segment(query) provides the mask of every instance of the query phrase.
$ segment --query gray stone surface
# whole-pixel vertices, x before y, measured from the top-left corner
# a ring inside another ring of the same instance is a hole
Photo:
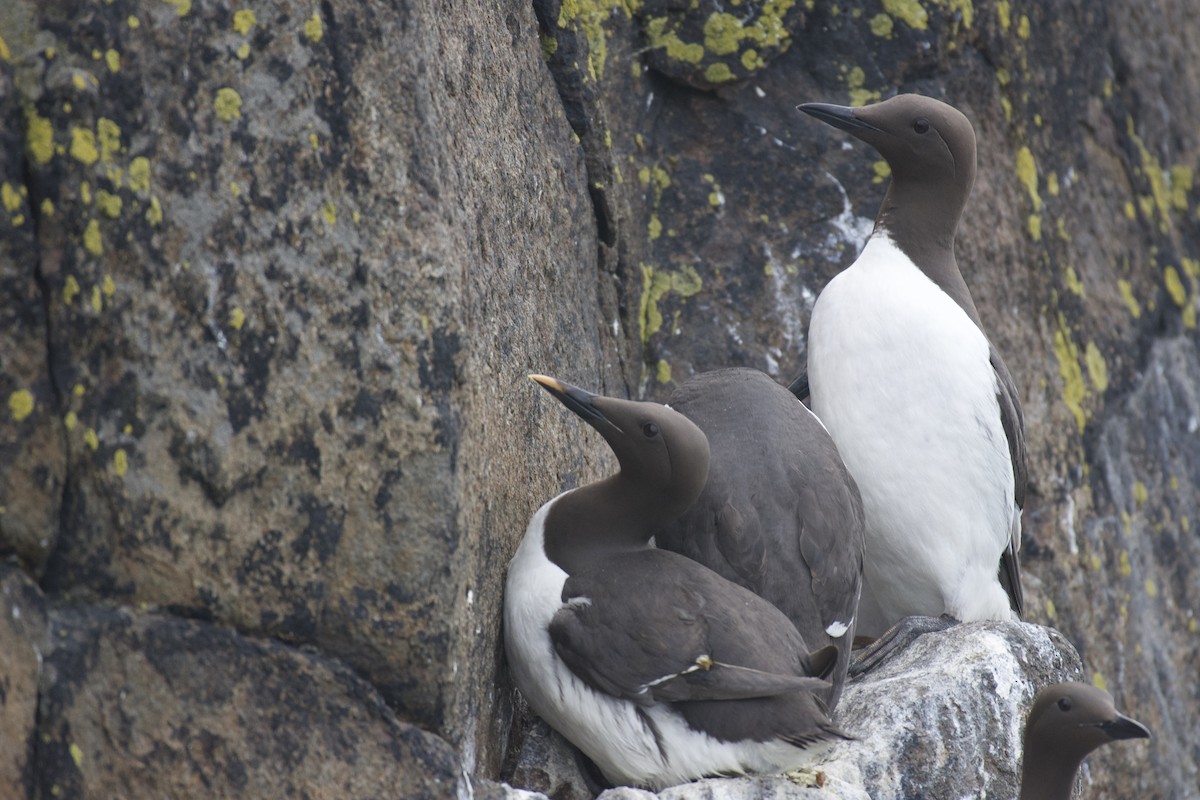
[[[34,769],[36,749],[36,718],[47,625],[45,603],[36,586],[28,576],[11,563],[0,563],[0,797],[19,797],[29,788]]]
[[[44,574],[44,589],[64,602],[144,604],[322,650],[368,676],[403,717],[451,739],[472,767],[494,775],[504,754],[510,694],[497,684],[500,587],[512,537],[541,502],[593,462],[523,376],[533,368],[622,394],[612,331],[597,318],[596,240],[580,154],[540,57],[530,8],[335,2],[89,4],[17,0],[0,11],[9,59],[0,61],[4,180],[21,202],[5,215],[0,277],[6,292],[1,319],[0,552],[15,552]]]
[[[274,642],[254,641],[212,625],[129,611],[92,608],[52,613],[38,710],[37,793],[33,796],[87,798],[230,798],[253,797],[366,798],[404,797],[437,799],[463,796],[461,762],[452,748],[439,738],[398,721],[377,690],[345,667]]]

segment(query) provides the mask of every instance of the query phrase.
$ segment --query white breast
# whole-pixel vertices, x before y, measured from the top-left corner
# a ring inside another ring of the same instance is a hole
[[[643,786],[658,789],[718,773],[773,772],[804,766],[824,749],[811,747],[807,752],[780,741],[724,743],[689,728],[680,716],[662,704],[643,709],[644,716],[638,714],[636,704],[595,691],[578,679],[554,653],[548,630],[551,619],[563,605],[561,597],[567,574],[545,556],[543,528],[552,500],[541,507],[530,522],[524,538],[509,567],[504,600],[505,645],[515,683],[536,713],[591,758],[613,784]]]
[[[1011,618],[1007,596],[996,579],[999,557],[1007,546],[1016,511],[1011,460],[996,397],[998,386],[985,336],[962,309],[885,236],[876,235],[852,266],[834,278],[818,298],[811,321],[808,359],[813,409],[827,426],[862,493],[867,525],[867,544],[860,631],[874,636],[904,615],[950,613],[962,620]]]

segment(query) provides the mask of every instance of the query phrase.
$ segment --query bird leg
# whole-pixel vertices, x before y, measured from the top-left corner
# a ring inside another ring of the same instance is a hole
[[[924,616],[913,616],[902,618],[881,636],[865,647],[855,650],[848,672],[851,677],[859,678],[877,667],[894,653],[907,647],[920,636],[927,633],[945,630],[960,622],[948,613],[938,617]]]

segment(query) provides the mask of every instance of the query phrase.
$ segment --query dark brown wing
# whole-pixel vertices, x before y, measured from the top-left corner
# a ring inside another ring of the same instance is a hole
[[[1028,478],[1027,467],[1027,453],[1022,410],[1012,375],[993,345],[990,351],[990,361],[996,375],[998,388],[997,395],[1003,429],[1007,438],[1013,471],[1016,506],[1022,509],[1024,505]],[[998,578],[1009,596],[1011,608],[1023,618],[1023,594],[1021,586],[1018,554],[1021,542],[1021,521],[1018,513],[1012,528],[1009,545],[1001,556],[998,569]]]

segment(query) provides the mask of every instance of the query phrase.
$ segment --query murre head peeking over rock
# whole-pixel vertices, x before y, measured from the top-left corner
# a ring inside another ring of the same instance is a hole
[[[835,653],[811,654],[791,621],[767,601],[683,556],[650,547],[650,537],[694,503],[706,481],[709,453],[706,437],[693,423],[665,406],[598,396],[544,375],[531,378],[600,433],[618,458],[621,471],[605,479],[559,495],[537,510],[509,567],[504,602],[505,643],[515,682],[535,712],[591,758],[610,782],[658,789],[708,775],[782,771],[807,766],[826,744],[846,736],[834,727],[817,696],[830,690],[820,675],[832,668]]]
[[[808,334],[808,377],[813,410],[826,426],[861,492],[866,520],[866,553],[858,632],[883,637],[868,663],[908,637],[888,628],[907,618],[921,617],[921,627],[945,627],[934,618],[971,620],[1020,618],[1022,600],[1017,554],[1026,478],[1023,420],[1014,381],[999,354],[988,339],[954,256],[955,234],[975,176],[975,136],[966,116],[943,102],[915,95],[902,95],[859,109],[810,102],[799,109],[868,143],[885,158],[893,174],[872,234],[858,259],[830,282],[816,300]]]
[[[1150,731],[1140,723],[1118,712],[1109,693],[1091,685],[1066,681],[1043,688],[1038,694],[1026,720],[1020,800],[1069,800],[1078,770],[1084,758],[1098,747],[1117,740],[1135,738],[1150,738]]]

